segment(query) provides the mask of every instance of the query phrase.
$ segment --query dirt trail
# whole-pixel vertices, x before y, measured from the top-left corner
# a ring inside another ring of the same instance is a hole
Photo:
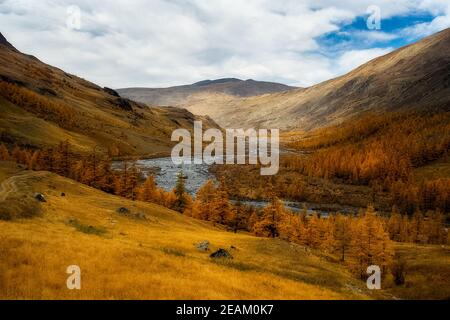
[[[9,196],[11,194],[19,191],[18,183],[21,182],[31,177],[40,177],[46,174],[45,172],[40,172],[26,171],[10,177],[4,180],[0,185],[0,202],[2,202],[6,200]]]

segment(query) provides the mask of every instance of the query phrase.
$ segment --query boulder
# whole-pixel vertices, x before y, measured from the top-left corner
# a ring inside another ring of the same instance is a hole
[[[205,240],[206,241],[203,241],[197,244],[196,247],[199,251],[209,251],[209,241]]]
[[[36,193],[34,197],[34,198],[40,202],[47,202],[45,197],[44,195],[40,193]]]
[[[221,248],[220,249],[210,255],[211,258],[220,258],[229,259],[233,259],[232,255],[226,250]]]
[[[121,214],[126,215],[130,213],[130,210],[124,207],[119,207],[121,208],[117,209],[117,213]]]

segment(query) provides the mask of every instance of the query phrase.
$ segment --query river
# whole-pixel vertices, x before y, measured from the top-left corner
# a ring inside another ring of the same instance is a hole
[[[186,190],[190,195],[195,196],[198,191],[207,180],[212,180],[216,182],[214,175],[209,172],[209,165],[204,163],[202,164],[187,164],[175,165],[170,157],[166,157],[164,158],[160,158],[137,160],[135,164],[141,173],[146,177],[150,174],[154,175],[157,185],[167,191],[172,190],[176,185],[178,174],[182,171],[187,178],[186,181]],[[314,204],[304,202],[284,201],[286,209],[296,212],[303,210],[306,207],[309,214],[316,212],[321,214],[323,216],[327,216],[330,212],[321,210],[314,209]],[[241,200],[240,203],[259,208],[265,207],[268,203],[267,201],[257,200]],[[112,164],[114,169],[119,169],[123,166],[121,161],[116,161]],[[232,200],[233,203],[238,201]]]

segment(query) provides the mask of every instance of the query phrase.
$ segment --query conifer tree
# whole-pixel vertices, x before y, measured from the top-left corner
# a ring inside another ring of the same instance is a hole
[[[367,277],[366,271],[368,266],[377,265],[385,271],[392,261],[393,250],[392,245],[381,218],[377,216],[373,206],[369,206],[364,214],[356,219],[353,224],[352,231],[351,251],[349,263],[351,269],[362,279]]]
[[[188,177],[184,176],[183,171],[180,171],[177,177],[177,182],[176,186],[173,191],[175,195],[175,201],[173,205],[172,209],[181,213],[183,213],[186,208],[187,202],[188,202],[186,190],[185,185],[185,181]]]
[[[0,160],[4,160],[6,161],[10,160],[10,155],[8,150],[4,144],[2,143],[0,146]]]
[[[352,236],[351,224],[352,222],[350,217],[338,214],[334,220],[335,226],[334,234],[336,242],[335,246],[340,257],[340,260],[344,262],[346,258],[346,255],[351,246]]]
[[[263,211],[261,220],[256,223],[254,227],[254,232],[256,235],[274,238],[280,236],[280,225],[284,215],[284,204],[275,196],[273,196],[271,202]]]
[[[143,184],[138,188],[137,193],[137,199],[141,201],[150,202],[155,202],[155,203],[159,200],[158,197],[158,192],[154,177],[151,175],[149,175]]]
[[[231,218],[233,213],[232,206],[229,201],[229,197],[227,189],[224,178],[222,176],[220,179],[218,188],[216,188],[216,191],[212,201],[211,207],[210,220],[216,223],[224,225],[228,223]]]

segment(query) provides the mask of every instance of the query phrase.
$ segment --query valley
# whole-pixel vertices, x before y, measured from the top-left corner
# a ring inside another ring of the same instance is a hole
[[[0,299],[345,299],[448,299],[450,272],[449,222],[450,202],[450,93],[449,70],[450,28],[375,59],[340,77],[306,88],[297,88],[276,83],[232,78],[206,80],[179,87],[113,89],[100,86],[42,62],[35,57],[20,52],[0,34]],[[261,165],[175,165],[169,155],[175,143],[170,139],[174,130],[183,128],[192,134],[195,121],[202,121],[204,128],[275,128],[281,130],[280,171],[274,176],[261,176]],[[72,291],[66,288],[66,267],[75,264],[82,269],[82,291]],[[382,269],[382,290],[369,290],[365,284],[367,266],[376,264]]]

